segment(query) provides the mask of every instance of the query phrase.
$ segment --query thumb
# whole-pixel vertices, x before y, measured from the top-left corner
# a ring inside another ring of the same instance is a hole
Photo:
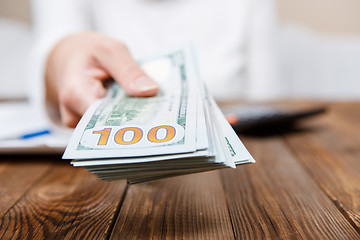
[[[131,96],[138,97],[147,97],[156,95],[158,91],[159,87],[157,83],[145,74],[139,66],[134,60],[131,55],[126,46],[122,43],[112,39],[107,38],[101,41],[101,46],[95,52],[95,58],[98,60],[102,67],[106,69],[116,82],[120,84],[126,93]]]

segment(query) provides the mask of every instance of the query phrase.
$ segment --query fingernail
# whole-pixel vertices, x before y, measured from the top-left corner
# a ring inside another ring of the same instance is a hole
[[[158,86],[153,80],[148,77],[144,76],[137,78],[136,80],[132,82],[132,87],[138,91],[144,92],[147,91],[155,89],[159,88],[158,87]]]

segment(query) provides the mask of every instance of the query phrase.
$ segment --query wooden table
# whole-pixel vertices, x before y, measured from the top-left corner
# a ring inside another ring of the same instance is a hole
[[[255,164],[240,166],[235,170],[229,169],[173,178],[130,186],[123,181],[107,183],[99,180],[93,175],[80,168],[73,168],[59,156],[1,156],[0,171],[0,239],[172,239],[328,239],[360,239],[360,103],[331,103],[329,111],[326,115],[304,123],[299,131],[275,136],[261,137],[242,137],[243,141],[258,162]]]

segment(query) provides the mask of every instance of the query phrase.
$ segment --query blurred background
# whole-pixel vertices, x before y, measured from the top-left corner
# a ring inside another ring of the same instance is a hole
[[[277,54],[279,70],[278,76],[282,86],[277,86],[283,90],[282,98],[335,100],[360,100],[360,0],[304,0],[300,1],[290,0],[276,0],[278,24],[276,32]],[[30,47],[31,39],[30,34],[31,20],[28,0],[0,0],[0,99],[15,98],[23,98],[26,94],[26,70],[26,57]]]

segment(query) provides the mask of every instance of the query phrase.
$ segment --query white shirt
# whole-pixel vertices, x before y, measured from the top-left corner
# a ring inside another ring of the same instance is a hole
[[[46,58],[52,47],[62,38],[69,34],[86,30],[94,30],[123,41],[129,48],[135,59],[150,55],[168,48],[188,42],[192,42],[196,47],[201,74],[215,98],[219,100],[252,99],[265,99],[276,96],[274,85],[274,71],[271,34],[274,21],[274,8],[272,0],[107,0],[33,0],[32,4],[35,38],[37,43],[32,54],[33,58],[31,68],[32,74],[34,78],[33,95],[36,102],[41,102],[43,98],[43,75]]]

